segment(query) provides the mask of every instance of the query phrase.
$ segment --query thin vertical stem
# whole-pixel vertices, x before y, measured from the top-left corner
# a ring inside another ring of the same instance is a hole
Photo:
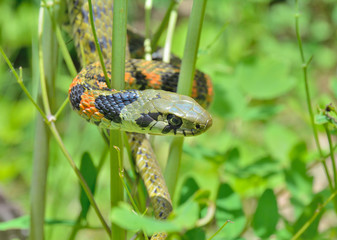
[[[314,221],[321,212],[329,202],[335,198],[337,194],[337,191],[334,191],[329,197],[322,205],[318,205],[317,209],[316,210],[312,216],[301,228],[291,239],[291,240],[295,240],[299,238],[305,231]]]
[[[111,86],[119,90],[124,89],[125,85],[124,79],[125,73],[126,46],[127,36],[127,0],[114,0],[113,17],[113,23],[112,50],[111,73],[112,74],[111,81]]]
[[[127,32],[127,0],[115,0],[113,10],[113,26],[112,37],[111,82],[111,86],[116,89],[124,89],[125,68]],[[124,200],[123,189],[123,185],[119,175],[119,165],[123,166],[124,151],[123,136],[119,130],[110,130],[110,173],[111,183],[110,188],[111,208],[116,207],[119,202]],[[126,232],[116,224],[112,223],[111,239],[116,240],[122,240],[126,238]],[[120,150],[120,164],[118,160],[118,154],[114,148],[116,145]]]
[[[314,115],[313,113],[311,99],[309,87],[307,73],[308,64],[310,63],[311,59],[310,57],[309,61],[306,61],[304,54],[301,37],[300,35],[299,24],[299,18],[300,14],[299,13],[298,0],[296,0],[296,8],[297,12],[295,15],[295,27],[298,44],[302,63],[303,77],[305,88],[306,100],[310,119],[312,130],[314,135],[315,143],[321,157],[325,156],[324,155],[322,151],[318,137],[317,129],[314,120]],[[322,162],[325,172],[327,178],[332,192],[333,189],[331,183],[332,181],[330,176],[326,165],[325,160],[322,161]]]
[[[145,3],[145,38],[144,42],[145,58],[146,60],[151,61],[152,59],[151,38],[151,16],[152,4],[152,0],[146,0]]]
[[[99,43],[96,32],[94,23],[93,14],[92,4],[91,0],[88,0],[89,12],[90,23],[91,25],[92,31],[95,41],[96,48],[98,53],[101,65],[103,71],[107,86],[110,88],[111,88],[110,82],[108,77],[105,65],[103,58],[103,57]]]
[[[206,6],[207,0],[200,0],[198,1],[194,1],[193,4],[191,15],[189,22],[187,37],[185,45],[184,53],[178,84],[178,88],[177,93],[185,95],[190,95],[192,91],[192,85],[194,76],[196,59],[197,59],[197,54],[201,32]],[[167,166],[165,172],[165,177],[168,188],[172,199],[173,199],[176,184],[179,172],[183,141],[183,137],[179,137],[174,139],[171,145],[170,152],[168,159]]]
[[[297,12],[295,15],[295,23],[296,33],[299,49],[302,62],[303,78],[305,87],[306,99],[312,128],[316,145],[320,154],[320,156],[323,156],[323,154],[318,137],[317,129],[315,124],[314,121],[314,115],[313,113],[311,100],[309,87],[307,75],[307,70],[310,60],[307,62],[305,58],[299,28],[299,17],[300,15],[298,9],[298,0],[296,0],[296,8]]]
[[[164,49],[163,58],[163,62],[165,62],[169,63],[170,62],[171,52],[171,48],[173,36],[174,31],[178,15],[176,7],[172,9],[169,20],[168,27],[165,44]]]
[[[51,132],[55,138],[61,150],[65,156],[72,168],[80,182],[80,183],[88,198],[90,202],[90,203],[97,215],[102,224],[103,227],[110,236],[111,232],[111,231],[109,227],[105,221],[99,209],[97,204],[94,199],[93,195],[90,189],[80,171],[77,167],[75,163],[69,153],[66,149],[60,136],[54,123],[55,122],[48,122],[48,126],[49,126]]]
[[[93,208],[102,224],[103,228],[104,228],[110,237],[111,231],[109,227],[106,223],[95,201],[92,193],[86,182],[83,177],[80,171],[77,167],[75,163],[66,149],[53,120],[56,120],[50,115],[46,116],[39,106],[34,101],[22,82],[22,78],[21,74],[19,76],[5,54],[0,47],[0,51],[4,57],[9,67],[12,71],[22,89],[40,113],[44,120],[44,122],[48,127],[64,155],[68,161],[79,180],[81,185],[85,192]],[[43,225],[38,226],[38,223],[44,223],[44,217],[39,219],[39,222],[34,216],[41,216],[41,212],[40,209],[45,209],[41,207],[42,202],[37,201],[32,203],[37,212],[32,212],[32,219],[33,219],[31,227],[30,238],[36,240],[43,239]],[[42,77],[41,82],[42,88],[41,86],[41,91],[47,91],[46,84],[46,80],[45,75],[40,73],[41,77]],[[50,112],[48,101],[48,96],[45,92],[46,97],[42,98],[43,104],[48,109],[46,110]],[[39,24],[43,23],[44,15],[42,7],[40,9]],[[39,177],[35,174],[34,178],[42,182],[42,186],[44,184]],[[39,41],[39,56],[43,56],[40,51],[41,44]],[[44,67],[43,60],[41,64],[42,57],[39,61],[40,66]],[[39,25],[39,33],[42,33],[42,26]],[[32,189],[32,193],[35,193]],[[33,187],[38,185],[33,185]],[[41,148],[41,145],[38,146]],[[38,230],[39,232],[34,231]]]
[[[328,139],[330,152],[330,156],[332,163],[333,168],[334,182],[334,188],[332,187],[332,183],[330,181],[329,184],[331,189],[336,189],[337,189],[337,177],[336,164],[335,159],[333,146],[331,137],[330,130],[329,130],[327,125],[326,124],[324,125],[326,133]],[[325,161],[322,162],[325,163]]]
[[[157,48],[158,42],[162,34],[166,28],[169,21],[170,15],[173,8],[177,6],[180,1],[181,0],[171,0],[170,4],[160,25],[154,35],[151,42],[151,49],[154,50]]]
[[[43,122],[43,118],[41,116],[37,116],[36,123],[33,161],[32,172],[33,172],[32,177],[31,200],[30,229],[30,240],[41,240],[45,239],[44,225],[46,201],[46,191],[48,168],[50,135],[46,126]],[[41,91],[38,95],[38,105],[42,105],[46,113],[48,118],[51,114],[49,103],[46,83],[45,78],[44,53],[51,58],[53,56],[45,51],[51,51],[51,46],[46,47],[43,40],[50,40],[51,36],[44,31],[44,25],[48,21],[45,17],[45,10],[41,1],[41,3],[39,14],[38,31],[38,63],[39,67]],[[53,59],[47,59],[45,60],[52,65]],[[20,73],[20,80],[22,83],[22,77]]]

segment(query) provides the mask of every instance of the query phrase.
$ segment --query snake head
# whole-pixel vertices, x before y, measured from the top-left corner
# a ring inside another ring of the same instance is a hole
[[[129,109],[126,107],[121,113],[129,111],[130,112],[138,112],[138,114],[133,115],[132,120],[134,126],[135,132],[165,135],[176,135],[189,136],[198,135],[206,131],[212,124],[212,118],[208,112],[193,99],[187,96],[159,90],[143,90],[137,102],[140,105],[132,105],[137,109]]]

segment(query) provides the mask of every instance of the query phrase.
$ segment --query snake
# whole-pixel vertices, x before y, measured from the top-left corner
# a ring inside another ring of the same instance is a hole
[[[126,51],[125,72],[125,89],[121,90],[111,89],[107,87],[106,81],[98,55],[89,19],[89,6],[87,0],[68,0],[68,13],[76,52],[83,68],[73,80],[69,88],[68,95],[73,110],[86,120],[104,129],[117,129],[128,133],[128,139],[137,171],[142,178],[154,210],[154,216],[158,219],[165,220],[172,210],[172,202],[162,173],[146,134],[156,135],[195,136],[204,133],[212,126],[212,118],[206,109],[212,101],[213,93],[212,83],[209,76],[198,70],[195,71],[191,97],[182,95],[176,93],[180,70],[179,59],[173,56],[174,61],[167,63],[161,61],[160,50],[153,52],[151,61],[142,59],[144,54],[143,37],[128,29],[128,42]],[[111,47],[113,4],[112,0],[94,0],[92,4],[94,23],[100,48],[104,59],[108,78],[111,79]],[[168,235],[163,232],[153,234],[151,240],[164,240]]]

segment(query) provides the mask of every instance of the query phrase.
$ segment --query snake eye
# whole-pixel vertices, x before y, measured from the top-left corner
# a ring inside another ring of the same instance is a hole
[[[180,127],[182,124],[182,119],[172,114],[168,114],[167,117],[168,122],[171,126],[176,127]]]

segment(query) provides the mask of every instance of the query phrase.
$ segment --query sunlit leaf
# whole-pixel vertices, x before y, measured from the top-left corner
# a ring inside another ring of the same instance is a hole
[[[30,225],[30,217],[27,215],[13,219],[10,220],[5,222],[0,222],[0,231],[4,231],[14,229],[28,229]]]
[[[191,199],[181,206],[175,210],[173,217],[165,221],[161,221],[153,218],[154,217],[143,216],[139,215],[133,211],[129,205],[122,203],[117,207],[113,208],[111,214],[111,220],[116,224],[123,228],[134,231],[142,230],[151,235],[156,232],[178,232],[184,229],[189,229],[193,227],[198,219],[199,210],[198,207],[198,203]]]
[[[274,59],[265,59],[261,60],[254,65],[240,65],[237,70],[237,78],[243,90],[254,98],[259,99],[270,99],[281,96],[290,90],[295,86],[295,79],[289,76],[289,66],[285,62]]]
[[[290,151],[293,146],[298,140],[299,139],[296,133],[294,132],[282,125],[273,123],[269,123],[266,127],[264,134],[265,140],[266,145],[270,153],[275,159],[282,160],[287,160],[289,151]]]

